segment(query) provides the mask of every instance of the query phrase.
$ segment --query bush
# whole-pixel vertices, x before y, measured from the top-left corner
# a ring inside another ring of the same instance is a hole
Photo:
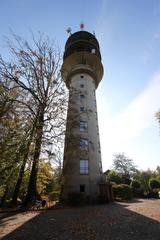
[[[136,197],[141,197],[139,198],[143,197],[143,191],[142,191],[140,182],[136,180],[132,180],[130,184],[130,186],[132,190],[133,196]]]
[[[149,198],[153,198],[158,199],[159,197],[159,190],[157,189],[153,190],[151,190],[147,195],[146,197]]]
[[[132,191],[129,185],[125,184],[116,184],[112,186],[114,198],[117,199],[128,200],[132,198]]]
[[[60,192],[61,191],[54,191],[50,193],[49,194],[49,200],[52,201],[58,201],[59,200]]]
[[[72,206],[77,206],[83,204],[85,202],[84,195],[83,193],[75,192],[70,192],[68,195],[68,204]]]
[[[150,189],[156,189],[160,188],[160,183],[157,179],[151,178],[149,181],[149,185]]]
[[[122,183],[122,179],[120,175],[115,171],[111,171],[108,173],[108,177],[109,181],[117,184],[121,184]]]
[[[140,182],[136,180],[132,180],[130,184],[130,187],[133,189],[140,189],[141,187]]]

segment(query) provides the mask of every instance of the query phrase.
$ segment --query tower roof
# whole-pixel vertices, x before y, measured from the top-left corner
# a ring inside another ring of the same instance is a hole
[[[101,56],[99,48],[99,44],[95,36],[89,32],[85,31],[80,31],[73,33],[67,40],[67,41],[65,45],[65,50],[63,58],[65,59],[67,57],[71,54],[75,52],[82,52],[80,51],[91,52],[93,48],[94,50],[95,48],[95,53],[100,59],[101,61]]]
[[[65,45],[65,49],[63,57],[63,64],[61,70],[62,76],[67,86],[69,86],[71,78],[71,76],[75,74],[76,73],[86,73],[92,76],[92,77],[95,81],[95,83],[96,87],[97,87],[103,76],[103,66],[101,60],[101,56],[100,51],[99,44],[95,36],[89,32],[85,31],[78,31],[71,35],[67,40]]]

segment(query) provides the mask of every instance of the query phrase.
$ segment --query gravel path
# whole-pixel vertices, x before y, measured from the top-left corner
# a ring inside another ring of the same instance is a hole
[[[0,214],[0,239],[7,240],[80,240],[160,240],[160,200],[138,200],[138,201],[126,203],[117,203],[106,205],[87,206],[79,208],[71,208],[33,212],[27,212],[5,217],[4,215]]]

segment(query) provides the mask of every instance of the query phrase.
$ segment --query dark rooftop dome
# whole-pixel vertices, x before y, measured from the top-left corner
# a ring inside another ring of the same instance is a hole
[[[65,46],[65,50],[63,58],[64,59],[73,53],[78,52],[89,52],[93,54],[93,53],[99,57],[101,61],[101,56],[99,48],[99,44],[95,36],[92,34],[86,31],[79,31],[74,33],[73,33],[68,39]]]

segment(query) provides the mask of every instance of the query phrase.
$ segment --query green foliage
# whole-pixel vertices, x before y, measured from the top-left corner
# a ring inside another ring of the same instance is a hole
[[[152,177],[149,181],[149,185],[150,189],[156,189],[160,188],[160,183],[157,179],[153,178]]]
[[[149,191],[146,197],[149,198],[154,198],[158,199],[159,197],[159,190],[157,189],[152,189],[154,190],[150,190],[150,193]]]
[[[111,170],[111,172],[110,170],[108,174],[107,177],[108,175],[108,180],[111,182],[113,182],[117,184],[123,183],[122,182],[122,178],[119,173],[118,173],[115,171]]]
[[[131,190],[132,188],[133,197],[141,197],[139,198],[143,197],[143,191],[142,191],[140,182],[137,180],[132,180],[130,184]]]
[[[160,125],[160,111],[156,113],[156,116],[157,120],[159,123]]]
[[[132,180],[130,186],[132,189],[136,190],[141,188],[141,185],[139,181],[137,180]]]
[[[48,184],[52,181],[53,177],[53,169],[50,162],[45,162],[44,158],[43,160],[42,158],[39,163],[39,169],[37,179],[37,191],[40,195],[45,194]]]
[[[147,194],[150,190],[149,185],[149,179],[153,177],[154,175],[155,177],[155,173],[152,171],[148,169],[149,170],[143,171],[139,171],[134,175],[134,179],[140,182],[142,191],[145,193],[143,194]]]
[[[157,166],[156,173],[156,178],[160,183],[160,166]]]
[[[129,185],[125,184],[116,184],[112,186],[114,198],[116,199],[129,200],[132,198],[132,191]]]
[[[49,193],[48,196],[50,201],[55,201],[59,200],[60,192],[61,191],[53,191]]]

